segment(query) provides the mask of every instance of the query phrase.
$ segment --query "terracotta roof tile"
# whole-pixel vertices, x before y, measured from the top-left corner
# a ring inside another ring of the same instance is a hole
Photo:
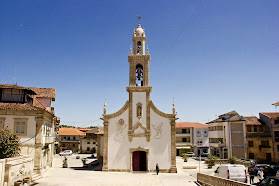
[[[55,101],[56,91],[56,89],[54,88],[40,88],[30,87],[30,89],[31,89],[36,93],[36,97],[49,98],[53,99],[51,100],[54,101]]]
[[[260,113],[267,116],[271,118],[278,118],[279,117],[279,113],[275,113],[277,112],[273,113]]]
[[[43,110],[42,108],[36,107],[31,105],[27,103],[4,103],[0,102],[0,109],[5,110]]]
[[[34,95],[35,94],[36,94],[34,90],[33,90],[29,87],[24,87],[16,85],[10,84],[0,84],[0,88],[6,89],[4,88],[9,89],[21,89],[29,91],[28,92],[28,94]]]
[[[104,133],[104,131],[101,131],[95,134],[99,135],[103,135]]]
[[[176,128],[208,128],[208,127],[207,125],[196,122],[176,122]]]
[[[85,133],[75,128],[59,128],[59,135],[64,135],[79,136],[85,136]]]
[[[246,120],[246,125],[262,125],[258,118],[255,116],[252,116],[248,117],[244,117],[245,122]]]

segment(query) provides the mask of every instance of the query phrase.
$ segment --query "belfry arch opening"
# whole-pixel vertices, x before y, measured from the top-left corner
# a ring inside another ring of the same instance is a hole
[[[136,86],[143,86],[143,66],[141,64],[137,64],[139,65],[136,65]]]
[[[140,41],[138,41],[137,44],[137,54],[140,55],[142,54],[142,45]]]

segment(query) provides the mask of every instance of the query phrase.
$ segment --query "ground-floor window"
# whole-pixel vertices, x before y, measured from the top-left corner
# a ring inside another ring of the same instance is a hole
[[[254,153],[249,153],[249,159],[254,159]]]

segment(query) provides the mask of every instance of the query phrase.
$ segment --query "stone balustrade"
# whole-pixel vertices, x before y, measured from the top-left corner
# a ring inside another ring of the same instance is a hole
[[[209,175],[200,173],[197,173],[197,181],[201,184],[207,186],[247,186],[251,184],[249,184],[240,182],[223,178]]]
[[[33,168],[34,166],[33,159],[29,156],[18,156],[20,157],[8,158],[4,159],[5,161],[5,169],[4,182],[7,182],[7,185],[10,186],[15,185],[13,184],[17,181],[21,181],[26,178],[32,179]]]
[[[0,159],[0,185],[4,185],[4,181],[5,169],[5,159]]]

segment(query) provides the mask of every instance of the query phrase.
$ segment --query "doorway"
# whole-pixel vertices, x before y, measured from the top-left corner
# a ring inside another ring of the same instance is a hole
[[[133,168],[133,171],[147,171],[147,167],[146,158],[147,160],[146,155],[148,154],[144,151],[134,151],[133,154],[133,160],[132,164]]]

